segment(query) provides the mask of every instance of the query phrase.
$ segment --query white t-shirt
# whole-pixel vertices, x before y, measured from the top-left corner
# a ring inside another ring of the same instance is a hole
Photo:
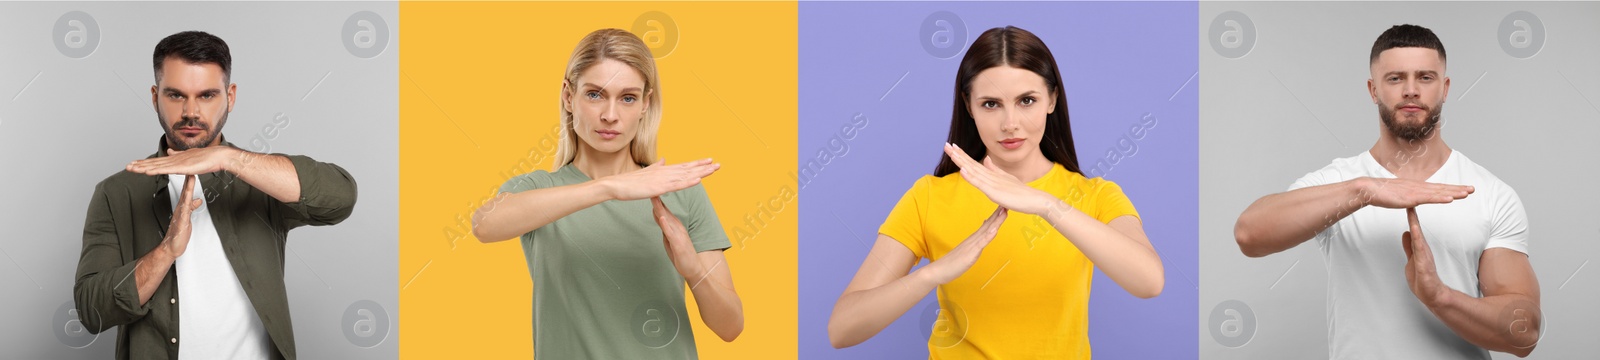
[[[1327,313],[1330,359],[1490,359],[1488,352],[1462,339],[1431,313],[1411,292],[1404,273],[1406,258],[1400,237],[1409,227],[1406,210],[1367,206],[1334,224],[1314,237],[1325,258],[1328,269]],[[1527,254],[1527,218],[1518,195],[1506,184],[1459,152],[1452,151],[1447,160],[1426,182],[1475,186],[1474,194],[1448,204],[1422,205],[1416,208],[1422,232],[1434,254],[1439,277],[1449,288],[1481,298],[1478,275],[1480,255],[1489,248],[1506,248]],[[1397,178],[1366,151],[1356,156],[1334,160],[1330,165],[1296,180],[1289,190],[1341,182],[1360,177]]]
[[[191,235],[185,251],[175,262],[179,298],[185,303],[179,305],[179,359],[268,359],[273,353],[271,341],[229,261],[226,257],[207,205],[203,203],[191,216]],[[175,213],[185,179],[185,175],[169,175],[169,192]],[[205,193],[197,178],[194,189],[194,196],[203,198]],[[152,301],[176,301],[173,299],[152,299]]]

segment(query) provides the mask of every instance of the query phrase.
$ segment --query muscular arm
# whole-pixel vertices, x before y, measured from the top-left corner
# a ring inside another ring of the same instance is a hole
[[[1371,205],[1387,208],[1410,208],[1423,204],[1442,204],[1465,198],[1474,191],[1470,186],[1438,184],[1409,179],[1379,179],[1363,177],[1337,183],[1303,188],[1262,197],[1252,204],[1240,215],[1235,227],[1236,240],[1245,256],[1260,257],[1286,250],[1302,243],[1363,207]]]
[[[1425,302],[1430,311],[1456,333],[1475,345],[1494,351],[1510,353],[1523,358],[1531,353],[1539,340],[1542,320],[1538,282],[1526,255],[1517,251],[1501,248],[1493,248],[1484,252],[1480,257],[1479,277],[1483,297],[1475,298],[1459,291],[1449,290],[1430,304]]]

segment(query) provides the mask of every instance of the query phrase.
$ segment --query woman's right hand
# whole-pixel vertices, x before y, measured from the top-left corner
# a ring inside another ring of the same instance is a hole
[[[664,160],[660,160],[649,166],[639,170],[610,176],[599,179],[613,200],[632,200],[647,199],[687,188],[699,183],[701,179],[719,170],[721,165],[708,158],[692,162],[669,165],[664,164]]]
[[[948,283],[959,277],[971,268],[987,245],[994,239],[1001,225],[1007,217],[1007,209],[1003,207],[998,207],[995,212],[988,217],[977,230],[939,260],[931,262],[917,271],[924,273],[927,278],[936,284],[941,285]]]

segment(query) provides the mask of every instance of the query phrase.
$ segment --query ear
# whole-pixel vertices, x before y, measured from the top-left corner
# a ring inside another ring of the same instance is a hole
[[[1055,90],[1051,90],[1047,95],[1049,100],[1047,115],[1052,114],[1056,108],[1057,95]]]
[[[152,109],[159,111],[158,102],[159,98],[158,91],[158,85],[152,85],[150,89],[151,95],[151,101]]]
[[[570,113],[572,108],[571,101],[571,97],[573,94],[573,90],[569,81],[565,79],[563,79],[561,91],[561,96],[560,103],[563,111]]]
[[[1450,88],[1451,81],[1449,76],[1444,76],[1444,84],[1443,95],[1440,100],[1442,103],[1446,101],[1448,97]]]
[[[1379,100],[1376,95],[1375,89],[1375,84],[1373,79],[1369,78],[1366,82],[1368,92],[1372,102],[1375,104],[1379,104]]]
[[[232,113],[235,104],[236,96],[237,85],[233,83],[229,83],[226,91],[227,97],[227,111]]]
[[[643,95],[641,100],[642,106],[641,114],[647,114],[650,108],[651,104],[650,100],[653,89],[649,90],[646,90]]]

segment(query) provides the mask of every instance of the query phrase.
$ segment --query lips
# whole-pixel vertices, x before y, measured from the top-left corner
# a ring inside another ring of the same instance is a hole
[[[1024,144],[1026,140],[1021,138],[1010,138],[999,141],[1004,148],[1009,149],[1015,149],[1020,148]]]
[[[622,133],[614,130],[596,130],[595,132],[603,139],[607,140],[611,140],[616,138]]]
[[[206,132],[203,128],[195,127],[180,127],[175,130],[180,134],[186,136],[198,136],[202,135]]]

